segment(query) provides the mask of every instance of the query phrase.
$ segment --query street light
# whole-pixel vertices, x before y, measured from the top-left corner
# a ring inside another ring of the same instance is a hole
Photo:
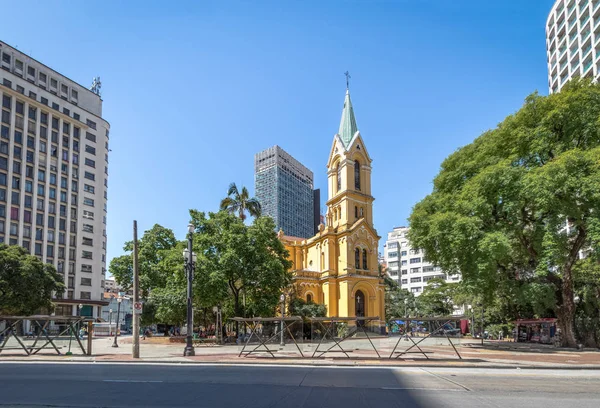
[[[115,347],[119,347],[117,342],[117,338],[119,330],[120,311],[120,307],[122,300],[123,299],[119,297],[117,300],[118,305],[116,321],[116,328],[114,336],[114,341],[112,347],[117,348]]]
[[[112,325],[112,316],[113,310],[111,309],[109,309],[109,331],[111,335],[112,333],[111,329]]]
[[[280,346],[283,347],[285,346],[284,337],[284,323],[283,318],[284,320],[285,304],[285,294],[282,293],[280,296],[281,310],[281,317],[282,319],[280,323],[280,332],[281,330],[280,337]]]
[[[193,247],[192,249],[193,239],[194,225],[190,223],[188,226],[188,247],[183,252],[184,260],[184,264],[187,276],[187,320],[186,343],[184,351],[184,356],[194,356],[195,352],[192,341],[193,329],[192,293],[193,275],[196,263],[196,254],[193,253]]]

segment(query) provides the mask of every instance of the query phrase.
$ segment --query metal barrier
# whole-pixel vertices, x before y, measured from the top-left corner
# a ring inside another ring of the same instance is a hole
[[[36,354],[45,349],[53,349],[58,355],[62,354],[59,347],[55,343],[59,338],[68,332],[69,348],[67,354],[71,354],[71,343],[74,338],[84,355],[91,355],[92,351],[93,319],[84,317],[74,316],[63,316],[33,315],[31,316],[0,316],[0,323],[5,323],[6,327],[0,332],[0,352],[7,350],[23,350],[28,356]],[[36,329],[37,334],[23,335],[19,338],[19,326],[25,321],[30,321]],[[76,327],[81,325],[83,322],[87,323],[87,335],[88,339],[87,350],[82,343],[77,333]],[[58,326],[63,326],[63,329],[50,330],[50,323],[59,323]],[[10,338],[14,338],[18,344],[18,347],[8,345]],[[33,343],[25,344],[31,339],[33,339]]]

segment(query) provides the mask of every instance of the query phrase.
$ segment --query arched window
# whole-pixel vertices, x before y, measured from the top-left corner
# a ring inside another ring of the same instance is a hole
[[[362,252],[363,269],[366,270],[368,270],[367,256],[367,252],[366,249],[363,249]]]
[[[355,250],[355,267],[356,269],[360,269],[360,250],[361,249],[357,248]]]
[[[355,189],[360,191],[361,187],[360,170],[360,163],[359,161],[355,161],[354,167],[355,185]]]
[[[341,189],[341,178],[342,180],[341,167],[339,163],[338,163],[336,167],[337,179],[337,188],[336,192],[339,192]]]
[[[307,303],[311,303],[313,302],[313,298],[312,294],[308,293],[310,294],[307,294],[307,298],[306,299]]]
[[[321,254],[321,271],[324,271],[325,269],[325,256],[323,251]]]
[[[355,206],[355,218],[358,218],[359,214],[358,213],[358,208],[359,207]]]

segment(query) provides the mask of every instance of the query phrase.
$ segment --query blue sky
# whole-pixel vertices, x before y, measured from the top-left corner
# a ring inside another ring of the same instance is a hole
[[[345,89],[344,71],[351,71],[351,93],[358,125],[373,161],[374,222],[383,242],[390,228],[404,224],[414,204],[428,194],[442,159],[518,109],[528,93],[548,94],[544,25],[553,0],[468,1],[462,0],[247,1],[158,2],[150,1],[75,2],[31,1],[26,18],[4,18],[0,27],[0,38],[76,81],[89,86],[93,77],[100,74],[103,83],[104,117],[111,123],[108,203],[108,259],[121,254],[123,242],[132,238],[131,223],[136,218],[142,231],[157,223],[173,229],[183,239],[188,219],[188,209],[216,210],[231,181],[254,190],[253,154],[277,143],[314,172],[316,187],[326,190],[326,160],[340,119]],[[16,1],[2,4],[3,16],[21,16],[23,5]]]

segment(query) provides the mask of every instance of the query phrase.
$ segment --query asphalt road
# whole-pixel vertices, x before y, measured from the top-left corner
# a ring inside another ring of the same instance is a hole
[[[231,407],[253,408],[258,407],[379,407],[508,407],[549,408],[571,406],[583,408],[600,406],[600,371],[584,370],[528,370],[439,368],[303,367],[174,365],[140,364],[0,363],[0,406],[37,407]]]

